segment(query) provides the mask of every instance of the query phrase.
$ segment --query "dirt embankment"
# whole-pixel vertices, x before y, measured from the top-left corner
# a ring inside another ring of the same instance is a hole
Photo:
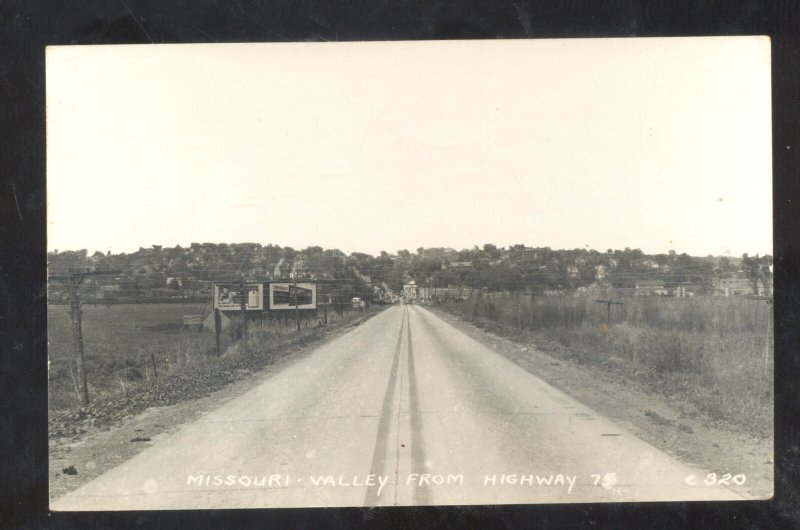
[[[50,498],[55,499],[81,486],[111,468],[129,459],[148,446],[159,436],[173,431],[183,424],[194,420],[241,394],[310,352],[322,342],[344,334],[379,313],[382,308],[378,307],[337,322],[327,327],[306,329],[259,348],[252,348],[245,354],[235,345],[221,357],[181,373],[164,377],[159,381],[129,387],[127,393],[97,398],[87,407],[71,410],[51,411],[49,421]]]
[[[747,476],[745,494],[754,498],[771,497],[773,490],[773,438],[735,428],[704,413],[696,407],[675,397],[667,397],[644,384],[631,378],[613,364],[598,366],[583,364],[544,352],[540,346],[531,341],[514,341],[502,335],[503,327],[487,321],[472,322],[465,317],[459,317],[435,307],[426,307],[455,327],[513,361],[519,366],[609,418],[645,441],[685,463],[722,477],[726,474]]]

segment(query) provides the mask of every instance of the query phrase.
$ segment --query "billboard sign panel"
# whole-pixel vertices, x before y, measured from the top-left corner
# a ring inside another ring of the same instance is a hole
[[[321,306],[324,305],[332,305],[332,297],[330,293],[321,293],[317,295],[317,305]]]
[[[310,283],[299,283],[295,285],[294,283],[269,283],[269,310],[300,309],[317,309],[317,303],[316,284]]]
[[[236,311],[241,310],[240,299],[240,284],[214,284],[213,292],[214,308],[223,311]],[[263,310],[263,284],[245,284],[242,295],[246,297],[245,306],[245,310]]]

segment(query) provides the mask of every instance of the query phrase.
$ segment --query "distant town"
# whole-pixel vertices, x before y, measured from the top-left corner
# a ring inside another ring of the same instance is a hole
[[[674,253],[648,255],[638,249],[609,249],[604,252],[586,249],[554,250],[548,247],[531,247],[520,244],[503,249],[489,243],[460,251],[450,248],[419,248],[414,251],[381,252],[376,256],[356,251],[348,255],[339,250],[314,246],[299,250],[286,246],[252,243],[233,244],[193,243],[187,247],[165,247],[157,245],[130,253],[90,253],[86,250],[49,252],[48,259],[51,275],[67,274],[71,271],[115,271],[114,274],[92,277],[81,285],[81,295],[85,303],[120,303],[196,301],[209,298],[214,282],[314,281],[320,286],[320,292],[349,299],[356,295],[371,303],[394,301],[400,295],[423,299],[438,297],[458,298],[475,289],[494,291],[523,291],[546,296],[614,287],[619,296],[664,296],[668,297],[772,295],[772,255],[712,256],[698,257]],[[48,297],[49,303],[67,303],[69,294],[58,282],[50,282]]]

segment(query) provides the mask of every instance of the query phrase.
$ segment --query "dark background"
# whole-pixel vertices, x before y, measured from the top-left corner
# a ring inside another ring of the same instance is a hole
[[[798,287],[798,215],[800,200],[797,157],[800,152],[800,97],[798,19],[798,2],[700,0],[696,1],[569,0],[553,1],[500,0],[491,2],[305,0],[261,2],[242,0],[137,0],[64,2],[0,1],[0,318],[0,408],[0,488],[0,526],[15,528],[80,528],[89,526],[238,528],[253,526],[316,528],[322,526],[348,527],[361,524],[373,526],[554,527],[578,526],[762,528],[800,526],[800,458],[798,407],[800,377]],[[772,37],[774,210],[776,398],[776,498],[769,502],[457,507],[363,509],[249,510],[59,514],[48,514],[46,313],[45,92],[44,46],[51,44],[85,44],[463,39],[733,35],[762,33]]]

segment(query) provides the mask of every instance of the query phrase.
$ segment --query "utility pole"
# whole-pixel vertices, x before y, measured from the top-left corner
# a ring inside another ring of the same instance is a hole
[[[606,325],[607,329],[610,324],[610,311],[611,305],[623,305],[623,303],[622,302],[618,302],[607,300],[596,300],[596,303],[603,303],[607,305],[607,321]]]
[[[81,399],[84,406],[89,405],[89,399],[88,386],[85,365],[85,358],[84,345],[82,333],[82,314],[81,303],[78,291],[79,287],[86,277],[95,276],[120,274],[120,270],[108,271],[87,271],[80,272],[74,268],[69,268],[66,275],[58,275],[50,276],[49,281],[58,281],[70,290],[70,312],[72,321],[74,346],[82,388],[82,392]]]
[[[239,285],[240,319],[242,324],[243,338],[242,345],[243,353],[247,354],[248,345],[247,322],[246,311],[247,299],[247,295],[245,291],[243,279],[242,278]]]
[[[765,336],[765,346],[763,360],[763,370],[766,375],[768,364],[770,337],[770,331],[772,327],[772,311],[770,307],[767,313],[767,324]],[[748,300],[764,300],[768,306],[772,306],[773,300],[771,296],[752,295],[747,297]]]
[[[487,280],[487,276],[485,274],[481,274],[481,280],[479,284],[478,291],[476,297],[475,303],[473,309],[473,316],[476,316],[479,302],[482,292],[484,286]]]
[[[295,307],[295,311],[296,327],[297,331],[300,331],[299,303],[297,279],[297,272],[295,272],[294,277],[294,289]]]
[[[328,303],[324,303],[323,305],[324,315],[324,322],[326,326],[328,324],[327,311]],[[318,297],[324,290],[325,284],[323,283],[322,285],[323,289],[318,289]]]
[[[534,305],[536,292],[535,291],[535,283],[531,282],[530,288],[531,288],[530,296],[530,300],[531,308],[529,318],[529,330],[533,330],[534,324]]]
[[[72,320],[73,330],[73,337],[76,356],[78,360],[78,368],[82,391],[81,400],[84,406],[89,405],[88,385],[85,366],[85,359],[84,344],[82,334],[82,310],[77,288],[84,278],[82,278],[75,284],[75,288],[71,294],[70,299],[70,312]]]
[[[342,284],[340,279],[338,286],[339,294],[338,300],[339,314],[340,318],[341,317],[343,316],[342,295],[343,297],[342,288]]]

